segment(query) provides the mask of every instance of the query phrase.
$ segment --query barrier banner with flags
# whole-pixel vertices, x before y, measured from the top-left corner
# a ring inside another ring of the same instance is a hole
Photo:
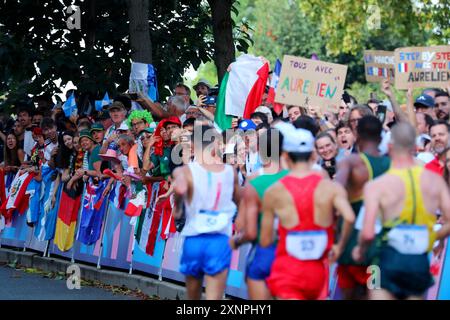
[[[86,245],[90,245],[94,243],[99,239],[102,226],[103,217],[108,203],[107,199],[103,198],[102,195],[108,180],[100,180],[96,186],[93,182],[91,178],[86,186],[86,191],[83,198],[83,205],[81,213],[80,224],[78,231],[77,240]]]

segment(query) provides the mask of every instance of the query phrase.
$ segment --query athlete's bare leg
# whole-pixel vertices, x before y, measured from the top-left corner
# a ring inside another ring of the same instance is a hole
[[[206,283],[206,300],[222,300],[226,285],[226,281],[228,273],[228,269],[225,270],[213,276],[211,276],[205,275]]]
[[[396,297],[393,295],[388,291],[384,289],[375,289],[371,290],[367,290],[369,291],[368,294],[370,300],[396,300]]]
[[[270,300],[273,298],[272,297],[269,290],[266,285],[265,281],[261,280],[257,280],[247,279],[248,294],[250,299],[253,300]]]
[[[199,300],[201,299],[202,287],[202,279],[200,279],[190,276],[186,276],[186,281],[187,299],[190,300]]]

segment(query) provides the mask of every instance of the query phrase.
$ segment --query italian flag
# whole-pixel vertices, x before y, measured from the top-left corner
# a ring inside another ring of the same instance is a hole
[[[268,77],[269,69],[269,64],[261,58],[251,55],[245,54],[238,57],[236,61],[230,65],[229,70],[224,76],[221,83],[217,100],[217,105],[215,115],[215,123],[223,130],[230,128],[232,119],[234,117],[249,119],[251,114],[261,103]]]

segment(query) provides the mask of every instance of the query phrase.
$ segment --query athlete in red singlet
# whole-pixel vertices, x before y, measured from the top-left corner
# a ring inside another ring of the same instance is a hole
[[[291,171],[287,176],[283,178],[266,191],[263,200],[263,217],[260,243],[262,247],[270,245],[273,241],[273,223],[275,215],[279,218],[278,241],[276,255],[267,284],[272,295],[279,299],[318,299],[328,279],[328,266],[325,262],[331,250],[331,261],[335,261],[346,244],[342,242],[333,245],[334,238],[335,208],[340,213],[347,224],[354,223],[354,214],[348,201],[345,189],[333,181],[323,178],[311,169],[312,165],[311,157],[314,149],[314,139],[310,132],[302,129],[291,129],[283,133],[283,156]]]

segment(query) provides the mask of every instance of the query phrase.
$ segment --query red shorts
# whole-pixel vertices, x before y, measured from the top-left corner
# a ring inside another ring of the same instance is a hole
[[[342,289],[352,289],[358,286],[366,286],[368,278],[371,276],[367,271],[367,266],[342,265],[338,265],[337,271],[338,277],[338,287]]]
[[[329,272],[323,260],[307,261],[301,261],[289,256],[277,257],[273,263],[270,275],[266,280],[269,289],[272,295],[277,298],[282,299],[311,300],[317,300],[323,298],[323,290],[328,281]]]

